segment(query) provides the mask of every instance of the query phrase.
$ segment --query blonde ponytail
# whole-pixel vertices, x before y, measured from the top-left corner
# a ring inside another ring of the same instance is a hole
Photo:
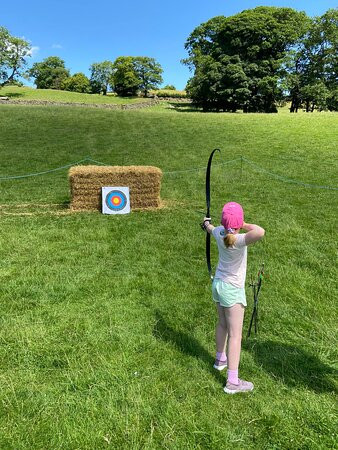
[[[224,242],[224,243],[227,248],[231,246],[233,246],[236,241],[236,235],[231,233],[229,233],[223,238]]]

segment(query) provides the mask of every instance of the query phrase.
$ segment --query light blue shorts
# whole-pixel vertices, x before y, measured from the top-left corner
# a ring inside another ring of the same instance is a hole
[[[216,303],[220,303],[221,306],[226,307],[230,307],[238,303],[242,304],[247,307],[245,288],[241,288],[237,287],[225,282],[218,278],[214,278],[212,285],[212,293],[213,299]]]

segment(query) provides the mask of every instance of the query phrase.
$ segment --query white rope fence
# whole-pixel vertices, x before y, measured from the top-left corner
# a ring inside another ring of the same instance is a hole
[[[245,157],[242,156],[235,159],[225,161],[221,163],[213,164],[213,167],[220,167],[240,161],[245,163],[256,171],[262,173],[282,182],[296,184],[303,187],[330,190],[338,190],[338,187],[327,185],[319,185],[310,183],[306,183],[302,181],[293,179],[271,172]],[[95,160],[89,157],[86,157],[80,160],[70,163],[66,165],[39,172],[25,174],[12,176],[4,176],[0,177],[0,181],[15,180],[44,175],[63,170],[82,163],[92,162],[99,165],[108,165],[110,164]],[[195,168],[172,171],[164,171],[163,175],[172,175],[188,173],[190,172],[205,171],[207,167],[199,167]]]

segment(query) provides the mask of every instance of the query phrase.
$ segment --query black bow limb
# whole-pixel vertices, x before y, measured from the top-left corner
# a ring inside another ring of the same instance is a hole
[[[211,166],[213,157],[216,151],[220,152],[220,149],[214,149],[211,153],[209,157],[209,158],[206,171],[206,217],[210,217],[210,182]],[[209,275],[209,276],[211,280],[213,279],[211,263],[210,252],[210,235],[207,231],[206,238],[206,258]]]

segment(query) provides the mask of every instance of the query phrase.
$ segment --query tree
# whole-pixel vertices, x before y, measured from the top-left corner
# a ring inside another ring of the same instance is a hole
[[[188,95],[198,104],[207,109],[227,109],[233,111],[240,108],[247,112],[276,112],[276,103],[281,96],[281,88],[279,84],[280,72],[285,54],[304,34],[308,28],[309,20],[305,14],[289,8],[265,7],[258,7],[251,10],[246,10],[234,16],[228,17],[218,16],[199,26],[190,34],[185,45],[188,52],[189,57],[183,61],[194,73],[187,86]]]
[[[83,73],[75,73],[74,75],[70,77],[63,80],[62,85],[62,89],[69,91],[83,93],[89,93],[91,92],[91,88],[90,81]]]
[[[302,86],[302,82],[301,75],[304,69],[300,52],[301,47],[300,45],[289,51],[285,58],[284,64],[284,68],[281,72],[281,83],[284,93],[288,96],[291,101],[290,112],[298,112],[298,110],[302,104],[301,90]]]
[[[323,16],[314,18],[308,31],[300,42],[298,46],[291,51],[287,57],[285,67],[284,84],[291,97],[291,103],[290,112],[297,112],[298,108],[304,104],[307,112],[311,112],[317,107],[321,110],[329,107],[334,109],[334,104],[335,90],[337,85],[338,61],[338,9],[330,9]]]
[[[24,76],[24,70],[27,64],[27,57],[31,56],[31,47],[29,43],[23,39],[18,38],[10,35],[9,31],[5,27],[0,27],[0,87],[2,87],[13,82],[17,82],[17,77]]]
[[[114,70],[113,63],[107,60],[100,63],[94,63],[90,66],[90,70],[91,74],[90,81],[93,94],[94,93],[103,93],[101,94],[106,95],[109,87],[112,87],[112,81]]]
[[[169,85],[166,85],[161,89],[166,90],[176,90],[176,87],[173,85],[167,84]]]
[[[134,58],[129,56],[120,56],[115,60],[114,65],[114,73],[113,78],[114,90],[118,95],[123,96],[132,96],[136,95],[140,87],[140,80],[136,72],[134,64]]]
[[[136,75],[140,81],[138,86],[140,91],[142,92],[146,98],[150,89],[156,89],[163,80],[161,74],[164,72],[161,66],[154,58],[146,57],[132,57],[134,68]]]
[[[65,62],[57,56],[51,56],[46,58],[41,62],[33,64],[32,68],[28,70],[29,76],[35,78],[34,83],[38,89],[61,89],[63,81],[70,76],[69,70],[65,66]]]
[[[136,95],[140,91],[147,97],[149,90],[157,88],[162,81],[162,77],[161,75],[163,71],[159,63],[154,58],[144,57],[120,56],[115,61],[113,65],[114,69],[113,82],[115,92],[119,95],[126,96]]]
[[[338,9],[330,9],[323,16],[314,18],[313,24],[308,35],[303,43],[303,52],[302,56],[305,61],[307,69],[307,76],[309,80],[322,80],[328,87],[334,87],[337,85],[338,69]]]
[[[240,108],[247,109],[249,104],[250,94],[249,85],[249,81],[244,71],[238,56],[229,57],[225,55],[217,61],[210,56],[200,56],[198,66],[195,72],[195,76],[188,81],[187,90],[192,99],[199,99],[198,103],[205,111],[212,110],[235,111]]]

